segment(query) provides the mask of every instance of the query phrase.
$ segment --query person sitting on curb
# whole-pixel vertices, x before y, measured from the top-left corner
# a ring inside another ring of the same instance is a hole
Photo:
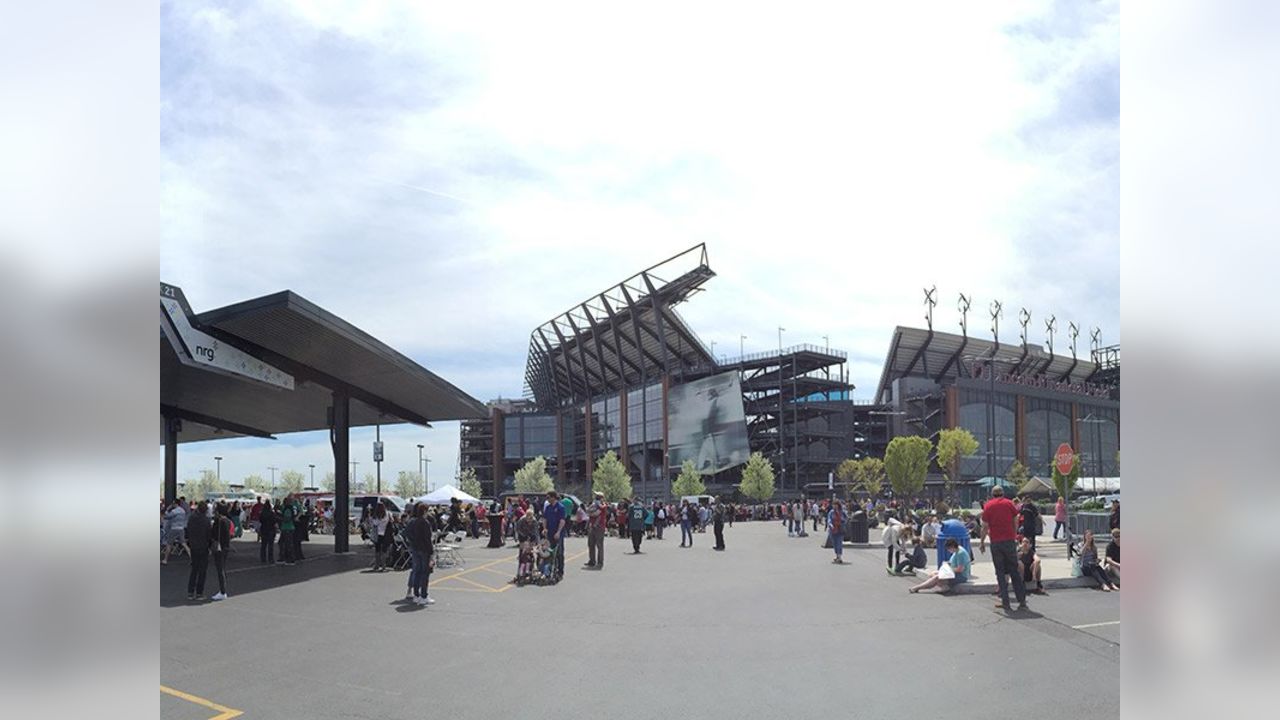
[[[1029,585],[1034,579],[1035,589],[1028,591],[1033,594],[1044,595],[1045,591],[1041,579],[1041,561],[1036,552],[1035,548],[1027,537],[1023,537],[1019,544],[1018,553],[1019,570],[1022,574],[1025,583]]]
[[[915,575],[915,570],[918,568],[922,569],[927,566],[927,556],[920,536],[913,536],[911,540],[913,548],[908,556],[903,559],[895,568],[895,574],[899,575],[904,574]]]
[[[940,587],[942,593],[947,593],[957,585],[968,581],[970,573],[971,561],[967,552],[961,547],[955,538],[946,538],[944,546],[951,555],[945,565],[949,570],[950,577],[941,577],[943,573],[939,571],[932,572],[927,580],[908,589],[908,593],[917,593],[921,590]]]
[[[942,528],[942,526],[938,519],[937,515],[930,515],[922,526],[921,531],[922,544],[926,548],[935,548],[937,538]]]
[[[1085,530],[1083,543],[1079,551],[1082,576],[1096,579],[1099,584],[1097,589],[1107,592],[1114,590],[1118,591],[1119,587],[1113,584],[1099,562],[1093,531]]]
[[[1113,584],[1118,587],[1120,579],[1120,529],[1116,528],[1110,531],[1112,539],[1106,549],[1103,564],[1106,571]]]

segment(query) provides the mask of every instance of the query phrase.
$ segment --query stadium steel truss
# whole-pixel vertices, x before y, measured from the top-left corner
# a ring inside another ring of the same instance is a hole
[[[709,266],[705,245],[700,244],[646,269],[544,323],[531,333],[525,379],[525,397],[534,401],[538,407],[549,410],[580,403],[597,396],[645,384],[652,379],[683,374],[686,369],[712,361],[710,350],[699,340],[674,308],[716,275]]]

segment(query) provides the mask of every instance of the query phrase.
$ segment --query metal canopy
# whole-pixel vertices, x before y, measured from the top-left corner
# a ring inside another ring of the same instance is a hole
[[[963,371],[964,363],[958,361],[959,355],[976,356],[989,356],[994,352],[998,358],[1011,358],[1005,365],[1018,365],[1022,374],[1045,377],[1052,380],[1079,383],[1087,382],[1098,367],[1093,361],[1049,353],[1040,346],[1003,345],[998,348],[993,341],[954,334],[899,326],[895,330],[877,390],[877,399],[883,400],[893,380],[901,377],[915,375],[941,380],[945,377],[958,377]]]
[[[543,324],[532,332],[525,378],[526,394],[544,408],[554,408],[651,381],[679,370],[713,362],[710,353],[672,306],[683,301],[716,274],[708,267],[705,247],[702,243],[642,271]]]
[[[292,292],[285,291],[192,316],[192,325],[222,341],[293,375],[296,381],[294,390],[279,389],[184,364],[168,339],[161,335],[161,404],[165,415],[182,419],[179,443],[246,435],[262,435],[327,429],[335,391],[350,397],[350,425],[359,426],[405,421],[423,424],[433,421],[487,417],[483,404],[363,331]]]

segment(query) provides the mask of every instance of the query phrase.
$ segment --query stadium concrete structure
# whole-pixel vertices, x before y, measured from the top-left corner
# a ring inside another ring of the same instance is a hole
[[[1027,343],[1030,315],[1023,311],[1019,345],[1002,345],[998,339],[1000,308],[995,305],[992,341],[968,336],[968,300],[962,296],[960,335],[933,330],[933,290],[926,291],[927,329],[896,327],[873,402],[854,402],[845,351],[806,344],[732,358],[716,358],[675,309],[713,279],[705,245],[698,245],[644,270],[556,316],[531,332],[522,399],[490,401],[488,418],[462,421],[459,468],[474,470],[485,495],[512,490],[515,472],[530,459],[543,456],[558,488],[582,495],[590,486],[595,462],[611,449],[627,464],[637,495],[667,497],[682,458],[696,459],[711,492],[733,493],[747,449],[761,453],[775,465],[777,497],[794,497],[820,483],[846,458],[881,457],[891,437],[909,433],[933,439],[945,427],[966,427],[979,440],[980,450],[961,463],[961,482],[970,485],[988,475],[1002,476],[1017,457],[1036,473],[1045,474],[1058,442],[1080,449],[1089,474],[1114,475],[1119,438],[1119,347],[1100,348],[1095,330],[1091,360],[1076,358],[1076,328],[1072,324],[1071,357],[1052,353],[1054,321],[1049,322],[1048,350]],[[710,386],[734,388],[739,397],[728,398]],[[934,466],[928,484],[939,487],[942,478]]]

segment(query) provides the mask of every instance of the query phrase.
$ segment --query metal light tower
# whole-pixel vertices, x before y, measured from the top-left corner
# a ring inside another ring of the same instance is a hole
[[[419,451],[418,469],[420,474],[420,477],[423,478],[423,485],[424,491],[426,487],[423,457],[424,444],[418,444],[417,447]]]
[[[271,471],[272,483],[272,495],[274,496],[276,488],[276,484],[275,473],[278,468],[274,466],[270,466],[267,468]]]
[[[316,487],[314,481],[314,472],[315,464],[309,464],[310,470],[310,483],[311,487]]]
[[[218,482],[220,483],[220,465],[222,458],[221,456],[215,456],[216,466],[216,477]]]

